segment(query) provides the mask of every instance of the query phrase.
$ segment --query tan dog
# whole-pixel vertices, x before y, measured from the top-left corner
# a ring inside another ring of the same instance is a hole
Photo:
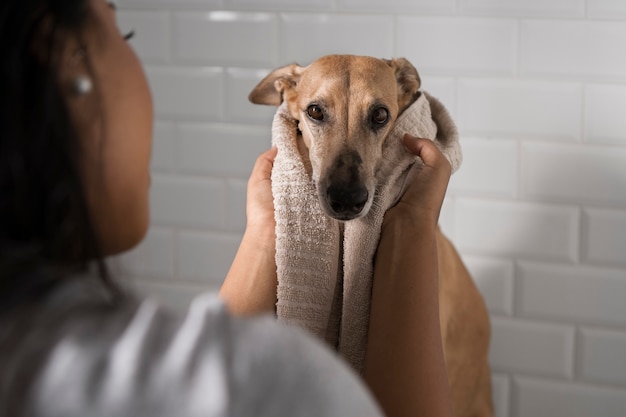
[[[254,88],[249,97],[250,101],[256,104],[280,105],[285,100],[291,116],[298,121],[300,131],[298,147],[316,188],[323,209],[329,216],[345,221],[366,215],[372,204],[376,183],[375,173],[382,157],[382,145],[392,129],[399,114],[419,97],[420,80],[417,70],[405,59],[383,60],[370,57],[345,55],[331,55],[320,58],[305,68],[296,64],[275,69]],[[440,277],[440,312],[443,344],[456,417],[492,417],[491,378],[488,357],[490,334],[489,316],[484,301],[456,250],[445,236],[438,231],[437,239]]]

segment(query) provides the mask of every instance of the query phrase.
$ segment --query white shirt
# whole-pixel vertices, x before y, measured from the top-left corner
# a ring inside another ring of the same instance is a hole
[[[214,294],[206,294],[195,299],[186,314],[177,314],[149,299],[126,306],[112,307],[106,303],[83,297],[77,302],[67,302],[67,294],[77,293],[72,291],[46,305],[31,317],[18,320],[20,324],[0,327],[0,416],[77,417],[124,416],[145,417],[256,416],[262,417],[381,416],[380,410],[360,379],[339,357],[303,330],[277,324],[273,317],[235,318],[228,313],[223,302]]]

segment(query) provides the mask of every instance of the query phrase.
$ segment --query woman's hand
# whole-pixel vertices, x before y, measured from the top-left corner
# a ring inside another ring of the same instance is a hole
[[[385,221],[388,222],[397,219],[407,219],[426,220],[433,225],[437,224],[447,187],[451,174],[451,165],[441,152],[431,140],[417,138],[407,134],[403,138],[404,144],[407,150],[423,160],[423,165],[414,177],[398,203],[386,212]]]
[[[246,211],[247,217],[247,223],[245,232],[234,260],[220,291],[220,295],[227,303],[232,313],[246,315],[274,312],[276,303],[277,281],[275,258],[275,226],[273,200],[271,185],[271,172],[277,152],[275,147],[258,156],[248,182]]]
[[[451,172],[450,164],[432,141],[405,135],[404,142],[407,150],[421,158],[424,164],[415,175],[399,202],[386,213],[375,259],[368,341],[364,374],[365,380],[388,417],[425,415],[432,416],[452,416],[451,400],[443,351],[439,319],[438,286],[439,277],[436,239],[437,233],[437,222]]]
[[[246,208],[247,222],[247,228],[253,230],[261,230],[270,229],[273,233],[275,225],[273,199],[271,184],[271,174],[273,163],[277,153],[277,149],[273,147],[258,157],[249,179],[247,189],[247,204]]]

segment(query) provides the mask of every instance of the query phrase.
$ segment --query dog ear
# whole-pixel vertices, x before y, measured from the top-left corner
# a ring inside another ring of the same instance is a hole
[[[275,69],[262,80],[257,85],[250,93],[248,97],[249,101],[255,104],[262,104],[279,106],[282,103],[285,92],[295,87],[304,68],[297,64],[291,64],[286,66]]]
[[[398,58],[390,60],[384,60],[391,66],[394,71],[398,85],[398,100],[399,108],[402,110],[415,99],[418,94],[421,84],[421,80],[417,70],[406,58]]]

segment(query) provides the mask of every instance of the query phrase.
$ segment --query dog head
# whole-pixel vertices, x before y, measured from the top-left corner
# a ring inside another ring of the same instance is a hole
[[[291,116],[297,121],[304,147],[311,165],[311,174],[321,205],[327,214],[339,220],[349,220],[366,215],[371,207],[377,184],[375,174],[381,160],[383,145],[392,129],[399,114],[419,96],[420,79],[417,71],[409,61],[403,58],[387,60],[364,56],[342,55],[329,55],[322,57],[305,67],[294,64],[275,69],[254,88],[248,97],[251,102],[257,104],[279,105],[285,100]]]

